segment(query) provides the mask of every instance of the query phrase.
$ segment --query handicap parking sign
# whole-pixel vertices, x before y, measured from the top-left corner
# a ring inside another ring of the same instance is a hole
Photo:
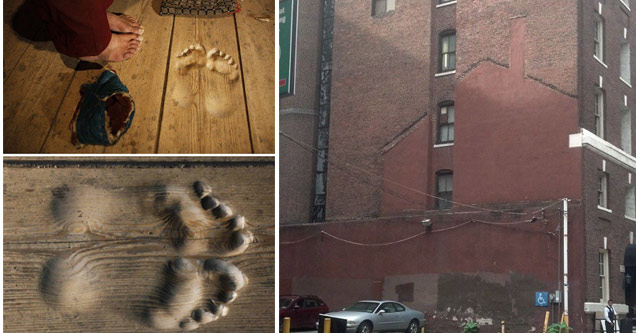
[[[538,307],[548,307],[548,301],[549,295],[548,297],[548,292],[536,292],[535,295],[535,306]]]

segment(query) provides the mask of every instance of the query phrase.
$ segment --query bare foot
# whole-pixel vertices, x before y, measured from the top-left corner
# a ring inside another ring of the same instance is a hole
[[[112,13],[108,12],[107,17],[111,31],[119,32],[124,33],[128,33],[143,34],[144,28],[132,17],[128,15],[123,14],[119,15]]]
[[[127,60],[137,53],[140,48],[141,42],[143,39],[140,35],[132,33],[117,34],[113,33],[110,41],[107,47],[98,55],[94,56],[80,57],[79,60],[90,61],[98,61],[117,62]]]

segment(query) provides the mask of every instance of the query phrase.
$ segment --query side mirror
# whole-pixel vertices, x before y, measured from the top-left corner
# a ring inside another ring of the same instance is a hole
[[[383,310],[380,310],[378,313],[378,315],[382,315],[387,311]]]

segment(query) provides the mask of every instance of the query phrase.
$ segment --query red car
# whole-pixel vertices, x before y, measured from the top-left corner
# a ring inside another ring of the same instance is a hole
[[[329,313],[329,308],[318,296],[304,296],[290,295],[288,296],[280,296],[279,300],[280,302],[279,316],[281,331],[284,317],[291,317],[291,328],[314,328],[320,314]]]

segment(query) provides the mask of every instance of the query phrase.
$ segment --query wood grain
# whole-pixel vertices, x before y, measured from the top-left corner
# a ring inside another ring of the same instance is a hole
[[[202,153],[251,153],[250,135],[247,122],[242,84],[242,78],[231,82],[227,76],[211,71],[204,67],[186,70],[178,69],[176,65],[177,55],[193,44],[201,44],[208,50],[216,48],[238,59],[236,35],[232,16],[216,18],[206,18],[176,17],[167,87],[167,91],[159,144],[159,153],[181,153],[185,152]],[[227,108],[228,114],[220,118],[208,110],[215,107]],[[182,102],[187,98],[191,98],[191,102],[187,103]]]
[[[252,140],[255,153],[275,153],[275,114],[274,110],[275,100],[275,88],[274,84],[275,74],[274,53],[271,48],[275,41],[275,1],[271,0],[242,1],[242,11],[235,15],[236,19],[241,53],[241,61],[244,76],[250,80],[245,80],[245,86],[247,105],[251,129]]]
[[[57,111],[75,73],[73,69],[68,67],[68,64],[73,63],[72,59],[61,55],[56,52],[51,42],[32,42],[20,58],[14,71],[4,81],[3,117],[4,121],[4,153],[29,152],[34,153],[39,152],[57,114]],[[9,47],[5,43],[5,51]]]
[[[60,228],[51,207],[61,188],[83,186],[140,197],[147,194],[147,186],[162,183],[182,184],[187,187],[196,180],[204,180],[213,187],[213,192],[247,218],[257,239],[245,253],[228,259],[249,277],[250,283],[229,306],[230,310],[228,316],[200,327],[196,332],[272,332],[274,327],[274,161],[224,159],[218,161],[200,158],[192,166],[185,160],[164,162],[159,159],[125,160],[119,158],[103,164],[94,160],[84,164],[71,160],[55,159],[46,161],[46,166],[38,163],[38,159],[5,159],[4,182],[4,330],[14,332],[48,331],[53,332],[154,332],[138,316],[139,305],[146,301],[161,282],[161,272],[167,261],[175,257],[176,253],[152,217],[139,218],[132,210],[123,209],[112,216],[98,232],[72,233]],[[96,295],[91,301],[95,310],[88,306],[70,312],[45,302],[39,286],[45,264],[56,257],[63,258],[71,256],[85,256],[93,269],[87,277],[89,283],[81,295]]]
[[[155,10],[151,0],[138,1],[134,0],[127,0],[123,2],[116,2],[108,9],[117,12],[125,12],[135,18],[144,26],[143,43],[140,52],[128,61],[117,63],[111,65],[129,89],[134,99],[136,107],[135,117],[129,132],[114,146],[107,147],[105,153],[155,153],[156,149],[160,115],[170,43],[170,37],[175,16],[159,16]]]
[[[3,17],[4,29],[3,33],[4,41],[3,72],[3,78],[5,81],[15,68],[19,60],[27,49],[31,42],[22,38],[17,35],[11,26],[15,15],[18,10],[22,5],[22,1],[7,1],[3,3]]]

